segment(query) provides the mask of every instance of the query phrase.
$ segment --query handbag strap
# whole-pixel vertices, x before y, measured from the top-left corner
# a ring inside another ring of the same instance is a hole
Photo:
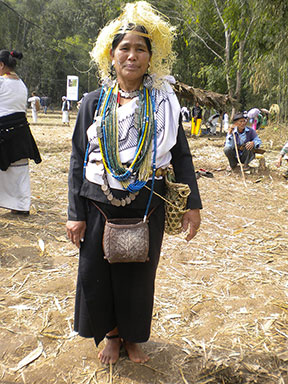
[[[104,217],[107,222],[108,218],[106,214],[104,212],[93,200],[90,200],[93,205],[97,208]],[[155,211],[156,207],[153,207],[149,213],[147,214],[146,219],[147,220],[154,211]],[[144,222],[144,217],[143,220]]]

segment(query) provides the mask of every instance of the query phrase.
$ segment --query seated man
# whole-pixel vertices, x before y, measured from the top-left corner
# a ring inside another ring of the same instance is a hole
[[[235,146],[235,140],[236,140],[240,161],[244,165],[243,170],[249,170],[249,164],[255,157],[255,149],[259,148],[262,143],[255,130],[247,126],[246,125],[247,120],[243,113],[238,113],[234,117],[232,126],[228,130],[225,143],[224,149],[224,153],[228,159],[232,171],[237,166],[238,162]]]
[[[281,150],[280,153],[278,160],[276,164],[277,167],[280,167],[282,164],[282,159],[286,160],[288,163],[288,142],[286,142],[286,143]],[[288,178],[288,168],[283,175],[287,180]]]

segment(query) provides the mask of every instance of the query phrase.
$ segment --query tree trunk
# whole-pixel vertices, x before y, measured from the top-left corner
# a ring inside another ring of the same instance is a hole
[[[231,35],[231,30],[225,26],[225,67],[226,79],[228,95],[232,98],[233,94],[230,76],[230,55]]]
[[[236,77],[236,84],[235,97],[238,103],[240,102],[242,86],[242,71],[243,65],[244,51],[245,41],[241,41],[239,42],[238,65]]]

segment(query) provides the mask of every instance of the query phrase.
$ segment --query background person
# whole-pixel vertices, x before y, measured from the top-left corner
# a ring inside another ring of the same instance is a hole
[[[262,143],[255,130],[247,126],[247,119],[243,113],[238,113],[234,115],[233,124],[229,127],[228,132],[226,138],[224,149],[224,153],[228,159],[230,166],[229,170],[235,169],[238,163],[237,155],[235,147],[235,141],[233,135],[235,135],[236,143],[238,150],[241,163],[244,164],[243,170],[249,170],[249,164],[255,157],[254,148],[259,148]]]
[[[277,167],[281,167],[283,158],[287,163],[288,161],[288,140],[281,150],[280,153],[278,160],[276,164]],[[288,168],[283,175],[287,180],[288,178]]]
[[[259,130],[261,128],[263,121],[263,114],[261,113],[259,113],[257,117],[256,130]]]
[[[192,135],[196,136],[201,134],[201,129],[202,113],[202,109],[197,101],[195,105],[192,109],[191,131],[191,135]]]
[[[158,176],[154,184],[154,190],[163,195],[165,187],[163,176],[168,165],[172,163],[177,181],[189,184],[191,191],[187,205],[188,211],[183,218],[183,230],[188,230],[187,241],[191,240],[196,234],[199,227],[201,202],[190,151],[181,122],[179,103],[173,90],[163,77],[168,74],[172,64],[172,42],[174,30],[147,2],[127,3],[122,14],[102,30],[97,39],[92,55],[98,66],[104,84],[102,89],[88,94],[81,103],[72,140],[72,151],[69,175],[69,200],[67,234],[73,243],[80,247],[79,267],[75,311],[75,329],[82,337],[93,337],[97,346],[106,335],[106,347],[98,353],[101,363],[115,363],[119,357],[119,349],[123,344],[131,361],[143,363],[149,359],[138,344],[149,339],[153,307],[154,284],[164,231],[164,204],[162,199],[153,194],[150,210],[155,209],[149,218],[149,261],[144,263],[120,263],[110,264],[103,258],[102,239],[105,219],[93,202],[110,218],[144,217],[150,192],[144,185],[151,187],[152,160],[154,152],[155,129],[157,133],[157,150],[156,165]],[[87,163],[83,179],[83,161]],[[140,141],[143,151],[137,151]]]
[[[31,201],[29,169],[28,158],[32,159],[37,163],[41,162],[39,151],[32,135],[26,118],[27,98],[28,91],[24,83],[14,71],[16,66],[16,59],[22,59],[22,52],[2,50],[0,52],[0,170],[0,206],[4,208],[11,209],[12,213],[29,215]]]
[[[70,101],[66,99],[68,98],[65,96],[63,96],[62,99],[62,109],[61,107],[62,115],[62,122],[64,126],[66,124],[69,125],[69,119]]]
[[[191,121],[190,120],[190,114],[188,108],[185,106],[184,105],[181,109],[182,119],[182,121],[187,122]]]
[[[227,133],[229,128],[229,116],[227,112],[224,112],[223,117],[223,128],[225,133]]]
[[[32,96],[27,101],[31,103],[32,113],[32,118],[34,123],[37,123],[38,119],[38,113],[40,110],[40,96],[39,98],[34,90],[32,93]]]
[[[44,115],[45,114],[47,114],[48,107],[50,102],[49,97],[45,96],[42,96],[40,99],[40,103],[43,108]]]
[[[207,125],[208,128],[209,126],[209,130],[211,134],[216,135],[218,121],[219,121],[220,114],[217,111],[216,113],[209,117],[209,118],[206,125]]]

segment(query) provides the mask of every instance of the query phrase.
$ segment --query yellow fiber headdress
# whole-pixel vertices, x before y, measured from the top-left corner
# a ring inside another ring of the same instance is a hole
[[[96,63],[98,67],[100,76],[103,80],[108,78],[111,64],[110,51],[114,37],[119,31],[124,29],[130,23],[145,27],[151,40],[152,50],[152,55],[150,65],[150,74],[155,75],[156,83],[165,76],[170,74],[172,65],[175,60],[175,55],[172,50],[172,44],[175,34],[175,28],[171,26],[165,16],[161,14],[148,3],[145,1],[132,2],[125,5],[123,12],[119,17],[111,22],[102,29],[98,36],[94,47],[91,53],[91,57]]]

